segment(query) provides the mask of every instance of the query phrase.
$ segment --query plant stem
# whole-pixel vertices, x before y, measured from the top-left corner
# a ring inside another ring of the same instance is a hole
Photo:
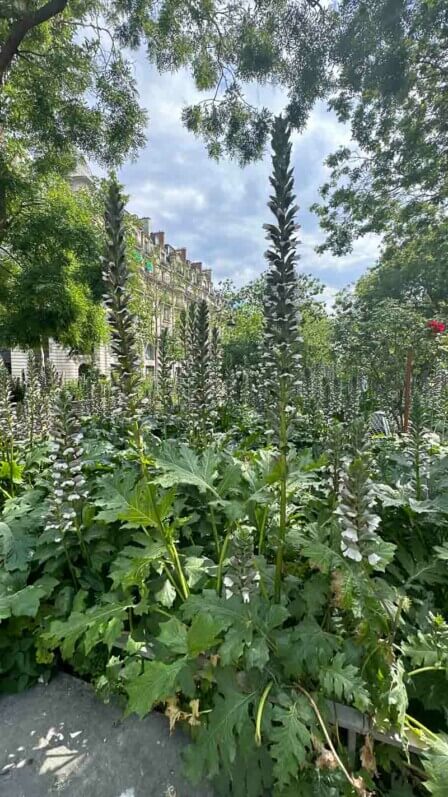
[[[409,678],[410,678],[418,674],[431,671],[444,671],[446,667],[438,666],[427,666],[419,668],[418,668],[411,671],[405,674]]]
[[[219,537],[217,527],[216,520],[214,512],[213,507],[209,506],[209,515],[212,528],[215,545],[216,549],[217,559],[220,560],[220,548]]]
[[[177,548],[174,542],[170,542],[168,545],[168,549],[172,558],[173,563],[177,572],[180,583],[182,595],[184,600],[188,599],[190,593],[188,585],[184,575],[181,563],[178,555]]]
[[[14,496],[14,441],[11,437],[11,445],[9,454],[10,456],[9,467],[10,465],[10,485],[11,495]]]
[[[11,499],[13,496],[5,489],[1,486],[0,487],[0,491],[7,499]]]
[[[176,583],[176,582],[169,570],[168,566],[166,564],[162,567],[168,579],[172,585],[176,592],[178,596],[182,599],[184,598],[183,594]]]
[[[279,537],[276,560],[274,583],[274,599],[279,604],[281,597],[281,590],[283,571],[283,562],[286,533],[287,513],[287,448],[288,442],[286,408],[286,389],[282,379],[281,392],[279,426],[280,454],[279,467],[280,494],[279,503]]]
[[[259,530],[258,553],[261,556],[264,545],[266,525],[269,511],[269,505],[266,505],[263,510],[263,513]]]
[[[216,592],[220,597],[222,593],[222,579],[223,567],[227,551],[231,536],[230,530],[226,535],[223,542],[219,559],[218,565],[216,587]]]
[[[69,554],[68,549],[63,536],[62,537],[62,542],[67,562],[68,566],[73,582],[76,591],[79,587],[79,586],[74,567]]]
[[[407,433],[409,428],[412,396],[412,382],[413,360],[413,352],[412,348],[408,348],[405,371],[404,394],[404,403],[403,426],[403,432]]]
[[[394,617],[389,635],[388,642],[390,646],[392,646],[397,630],[403,608],[405,601],[405,596],[401,596],[398,603],[396,612]]]
[[[149,487],[149,492],[151,503],[151,507],[160,533],[177,573],[181,588],[183,598],[186,601],[190,594],[189,589],[178,554],[176,545],[171,539],[162,521],[154,494],[154,485],[150,484]]]
[[[416,719],[406,713],[405,718],[408,724],[410,730],[416,731],[417,729],[424,733],[429,739],[437,740],[437,736],[425,726]]]
[[[273,685],[273,681],[270,681],[265,688],[261,696],[259,704],[257,710],[256,718],[255,741],[256,745],[260,747],[262,742],[261,731],[261,725],[264,708],[267,698],[271,689]]]
[[[341,770],[352,787],[359,795],[365,794],[364,786],[358,785],[348,771],[338,754],[333,744],[323,719],[317,706],[317,705],[309,693],[301,686],[297,683],[297,687],[302,694],[307,698],[315,713],[318,721],[321,727],[328,745],[329,745],[331,751]]]

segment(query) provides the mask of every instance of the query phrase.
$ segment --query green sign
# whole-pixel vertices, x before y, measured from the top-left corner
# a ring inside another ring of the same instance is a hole
[[[137,262],[142,262],[143,258],[141,253],[139,251],[135,250],[134,250],[133,254],[134,258]]]
[[[145,268],[148,272],[152,272],[153,270],[153,265],[151,261],[147,260],[145,263]]]

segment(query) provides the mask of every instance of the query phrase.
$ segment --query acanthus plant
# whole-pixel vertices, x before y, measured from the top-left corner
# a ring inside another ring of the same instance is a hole
[[[264,342],[262,356],[266,414],[273,427],[279,451],[279,514],[275,577],[275,598],[280,601],[285,541],[288,524],[287,513],[288,448],[291,426],[296,410],[296,402],[301,382],[300,373],[300,340],[297,301],[297,277],[295,271],[297,237],[295,216],[298,209],[295,203],[293,170],[291,164],[291,148],[290,131],[287,119],[278,116],[274,123],[272,139],[272,157],[273,173],[270,181],[274,191],[268,203],[277,223],[264,225],[271,245],[266,254],[270,266],[267,272],[264,299]]]
[[[190,304],[187,312],[181,315],[181,338],[183,353],[178,384],[180,405],[191,443],[200,448],[204,446],[210,438],[216,415],[216,408],[219,404],[221,392],[220,357],[219,337],[214,329],[210,327],[210,311],[206,300]]]
[[[335,511],[341,531],[341,548],[343,556],[358,563],[362,562],[376,568],[384,569],[393,557],[394,547],[384,543],[378,533],[382,518],[375,510],[376,501],[371,476],[370,452],[368,442],[364,436],[365,432],[362,421],[356,423],[353,430],[353,439],[351,455],[342,458],[338,494],[338,505]]]
[[[223,379],[223,366],[222,347],[219,327],[214,324],[211,328],[210,341],[210,379],[212,387],[213,395],[212,401],[215,418],[219,416],[219,412],[225,401],[225,393]]]
[[[157,390],[160,401],[162,415],[167,421],[173,409],[173,373],[174,363],[171,351],[171,340],[169,331],[166,327],[161,330],[157,348]]]
[[[210,779],[217,794],[247,797],[306,795],[312,797],[365,797],[424,792],[422,763],[415,757],[381,748],[376,759],[370,736],[348,752],[343,729],[332,727],[330,707],[336,702],[357,708],[388,733],[419,728],[427,747],[428,783],[444,795],[446,776],[440,763],[447,750],[443,738],[424,728],[421,706],[413,713],[412,700],[425,700],[425,684],[433,708],[446,691],[447,631],[442,615],[446,609],[446,506],[443,501],[447,449],[434,443],[429,475],[422,471],[422,451],[431,445],[415,407],[410,438],[371,434],[359,417],[359,380],[357,371],[342,375],[330,367],[329,399],[318,397],[325,423],[311,449],[293,427],[303,396],[294,266],[296,230],[288,126],[281,118],[274,126],[273,224],[267,228],[271,243],[265,305],[264,370],[267,382],[263,408],[269,421],[254,440],[250,428],[224,446],[216,404],[221,401],[220,342],[211,325],[207,305],[194,305],[181,317],[182,369],[176,381],[180,407],[171,412],[169,334],[159,344],[158,429],[170,414],[170,440],[144,437],[141,372],[128,296],[123,230],[124,205],[117,185],[109,186],[105,275],[117,371],[113,392],[119,392],[119,412],[97,411],[96,393],[57,387],[49,446],[51,462],[17,498],[6,497],[0,530],[0,672],[10,684],[27,643],[27,673],[64,659],[77,672],[92,678],[101,694],[119,693],[126,698],[128,711],[142,716],[156,706],[163,709],[171,721],[192,725],[194,742],[186,753],[187,773],[193,782]],[[9,379],[5,377],[0,419],[5,441],[16,424]],[[396,470],[404,471],[403,456],[408,459],[409,491],[405,502],[393,479]],[[309,390],[324,393],[324,377],[317,376]],[[143,645],[151,652],[152,659],[139,657]],[[193,446],[183,443],[185,428]],[[436,718],[443,728],[443,711]]]
[[[26,448],[32,453],[35,446],[46,441],[52,432],[54,399],[61,386],[61,380],[52,363],[47,360],[43,365],[41,359],[33,352],[28,352],[26,376],[23,384],[24,394],[22,405],[23,411],[21,421],[23,425],[23,431]]]
[[[10,376],[1,359],[0,364],[0,439],[1,461],[1,479],[6,485],[0,487],[0,491],[3,496],[10,497],[14,495],[16,482],[20,477],[20,469],[17,462],[18,446],[22,431],[18,417],[16,404],[13,400],[13,394]]]
[[[83,378],[78,380],[78,390],[80,394],[79,401],[79,414],[89,422],[93,421],[93,424],[105,429],[109,427],[113,416],[114,404],[114,397],[111,388],[110,382],[103,378],[96,370],[92,370]]]
[[[111,348],[115,371],[113,376],[114,390],[116,397],[115,415],[129,422],[136,446],[140,446],[140,429],[139,422],[142,408],[140,359],[135,328],[135,320],[130,310],[129,277],[126,254],[125,204],[118,185],[115,180],[110,180],[105,212],[106,252],[103,258],[103,280],[105,288],[105,298],[111,332]]]
[[[86,493],[86,482],[83,470],[83,432],[70,394],[62,389],[54,396],[53,409],[53,430],[49,458],[51,462],[49,497],[45,528],[39,540],[40,558],[45,561],[50,555],[54,566],[59,567],[58,558],[62,557],[66,559],[67,566],[75,588],[79,586],[76,561],[79,551],[87,562],[89,558],[87,546],[83,538],[82,519],[82,508]],[[71,556],[74,547],[75,557]]]

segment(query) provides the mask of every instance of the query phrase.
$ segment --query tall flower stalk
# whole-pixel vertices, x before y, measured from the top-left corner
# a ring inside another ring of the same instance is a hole
[[[9,476],[10,488],[10,495],[7,491],[0,487],[1,492],[8,497],[14,494],[14,482],[15,450],[18,427],[17,411],[13,400],[11,380],[8,372],[0,357],[0,443],[2,458],[7,464]]]
[[[295,217],[298,208],[295,202],[293,170],[291,166],[291,151],[290,128],[287,120],[279,116],[274,121],[272,140],[272,160],[273,172],[270,180],[273,190],[268,205],[275,217],[275,223],[265,225],[270,246],[266,253],[269,266],[267,274],[264,301],[264,339],[263,364],[267,413],[272,419],[272,425],[276,432],[279,449],[279,473],[280,495],[278,541],[275,572],[275,599],[280,601],[287,518],[288,443],[291,423],[295,412],[295,401],[300,383],[298,370],[300,364],[299,343],[299,317],[297,307],[297,280],[295,269],[297,239]]]
[[[212,427],[214,395],[214,381],[213,354],[214,348],[219,349],[218,341],[210,331],[209,309],[206,300],[189,305],[188,313],[181,318],[181,334],[184,353],[179,383],[180,400],[191,439],[197,445],[202,446],[206,442]]]
[[[139,422],[141,372],[134,318],[130,310],[130,296],[128,288],[129,274],[126,259],[125,228],[125,204],[118,185],[113,179],[109,186],[105,212],[106,244],[106,253],[103,259],[103,279],[106,291],[105,298],[111,330],[111,346],[115,364],[115,388],[117,396],[117,406],[118,414],[125,413],[132,423],[136,442],[140,440]]]
[[[157,371],[157,387],[162,411],[165,421],[165,426],[173,407],[173,358],[171,354],[171,340],[169,332],[167,328],[163,328],[160,333],[157,351],[157,360],[158,364]]]
[[[74,403],[69,393],[61,388],[53,399],[53,423],[50,459],[52,463],[50,492],[48,498],[48,509],[45,529],[40,539],[41,552],[47,549],[53,550],[54,546],[60,549],[66,559],[74,585],[77,586],[77,579],[75,562],[79,547],[86,562],[89,561],[88,549],[83,539],[80,517],[83,501],[86,496],[85,481],[83,470],[83,434]]]

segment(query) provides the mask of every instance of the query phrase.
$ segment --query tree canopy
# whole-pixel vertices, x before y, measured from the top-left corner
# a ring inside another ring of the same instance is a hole
[[[68,347],[89,352],[106,334],[105,316],[100,302],[103,290],[101,278],[101,257],[103,246],[102,220],[98,193],[92,190],[71,191],[69,184],[61,177],[45,178],[38,185],[30,186],[30,202],[8,230],[2,246],[0,304],[0,338],[7,346],[37,347],[51,338]]]
[[[442,211],[446,202],[446,104],[447,0],[408,2],[404,0],[344,0],[334,7],[315,0],[179,0],[76,0],[35,0],[25,5],[14,0],[4,0],[0,12],[0,226],[8,223],[8,196],[14,194],[20,182],[15,169],[24,152],[33,151],[35,169],[67,168],[74,147],[110,166],[136,152],[143,141],[144,115],[140,107],[128,52],[141,46],[159,71],[189,70],[205,99],[183,109],[183,121],[190,130],[204,139],[211,157],[227,153],[244,163],[262,155],[269,134],[271,115],[269,108],[250,103],[249,84],[282,85],[286,94],[286,113],[293,128],[302,129],[317,98],[329,98],[341,121],[350,121],[355,149],[343,148],[329,157],[332,179],[322,188],[323,202],[318,211],[328,235],[325,245],[340,254],[348,250],[354,237],[372,231],[387,231],[399,216],[401,222],[426,214],[427,202]]]
[[[407,235],[407,225],[434,223],[445,214],[448,192],[448,143],[446,121],[448,106],[446,87],[448,42],[448,3],[444,0],[408,2],[404,0],[376,0],[373,4],[349,0],[339,6],[339,34],[335,49],[335,61],[340,67],[330,104],[341,121],[349,122],[355,146],[340,148],[327,159],[332,172],[330,179],[322,188],[322,204],[315,207],[328,237],[320,250],[330,249],[338,255],[350,251],[354,238],[371,232]]]
[[[359,279],[356,288],[356,294],[364,303],[372,306],[388,297],[398,300],[416,308],[427,317],[431,317],[446,313],[448,305],[448,225],[445,221],[434,224],[429,223],[422,229],[416,225],[409,225],[408,236],[398,242],[394,239],[389,240],[376,265]]]

